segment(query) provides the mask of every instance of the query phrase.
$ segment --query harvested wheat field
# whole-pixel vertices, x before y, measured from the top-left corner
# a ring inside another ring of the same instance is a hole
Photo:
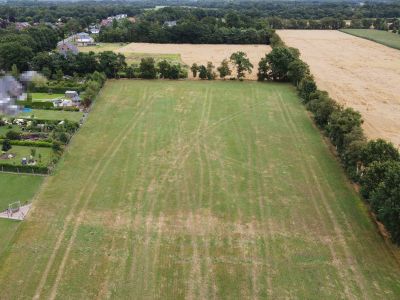
[[[369,138],[384,138],[393,142],[396,146],[400,146],[400,51],[386,47],[377,43],[356,37],[338,31],[306,30],[281,30],[277,32],[287,45],[298,48],[304,61],[308,63],[320,89],[328,91],[333,98],[342,104],[354,108],[362,113],[364,120],[364,128]]]
[[[124,53],[168,54],[180,54],[182,60],[186,65],[190,66],[194,63],[206,65],[208,61],[211,61],[215,67],[218,67],[223,59],[229,59],[231,54],[238,51],[242,51],[246,53],[254,67],[252,74],[246,75],[246,78],[256,80],[257,76],[256,77],[258,63],[262,57],[272,49],[266,45],[240,45],[194,44],[165,44],[143,43],[132,43],[118,49],[119,52]]]

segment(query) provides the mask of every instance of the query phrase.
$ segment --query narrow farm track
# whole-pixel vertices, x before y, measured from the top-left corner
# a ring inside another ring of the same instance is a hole
[[[394,247],[389,248],[379,235],[364,206],[347,181],[338,163],[331,154],[297,98],[294,90],[290,85],[243,82],[121,81],[108,81],[86,124],[76,136],[54,176],[48,178],[36,199],[33,212],[16,233],[13,244],[0,260],[0,288],[4,299],[259,299],[269,298],[338,299],[395,299],[400,292],[400,269],[393,255]]]

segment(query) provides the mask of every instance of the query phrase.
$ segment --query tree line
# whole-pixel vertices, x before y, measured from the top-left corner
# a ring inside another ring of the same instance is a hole
[[[237,11],[251,18],[276,16],[285,19],[309,19],[318,20],[328,16],[339,19],[382,18],[392,18],[400,16],[400,4],[396,2],[365,2],[362,6],[357,2],[329,1],[296,2],[290,1],[275,2],[271,1],[249,1],[245,0],[227,1],[221,1],[207,0],[203,1],[181,0],[147,0],[145,1],[132,1],[128,3],[124,1],[86,1],[51,3],[47,2],[28,1],[8,2],[0,4],[0,16],[12,21],[41,22],[55,22],[60,18],[64,19],[75,18],[80,21],[83,27],[109,16],[124,13],[130,16],[137,16],[156,6],[168,6],[174,8],[182,6],[204,13],[207,9],[210,13],[223,15],[230,11]]]
[[[258,71],[258,80],[290,81],[296,86],[299,94],[307,109],[312,112],[316,124],[328,137],[337,150],[338,155],[347,174],[353,181],[360,185],[360,193],[367,202],[379,221],[383,223],[390,234],[392,239],[395,243],[400,244],[400,156],[399,152],[392,143],[380,139],[368,141],[361,126],[363,122],[361,114],[351,108],[345,108],[330,98],[327,92],[319,90],[310,72],[309,66],[301,60],[297,49],[287,47],[279,38],[275,37],[273,45],[273,50],[260,61]]]
[[[18,31],[14,29],[0,29],[0,69],[8,71],[11,70],[12,65],[15,64],[19,70],[28,70],[32,59],[37,53],[44,51],[49,51],[55,48],[55,47],[59,38],[58,32],[49,27],[44,25],[33,27],[22,31]]]

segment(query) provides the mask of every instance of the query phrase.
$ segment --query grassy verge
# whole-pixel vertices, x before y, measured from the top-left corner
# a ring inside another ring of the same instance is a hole
[[[369,29],[341,29],[341,31],[355,36],[373,41],[384,45],[395,49],[399,49],[400,51],[400,35],[398,34],[393,33],[385,31]]]

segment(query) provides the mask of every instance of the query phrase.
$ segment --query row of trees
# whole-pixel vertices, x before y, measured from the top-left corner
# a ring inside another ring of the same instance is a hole
[[[177,24],[173,26],[167,26],[160,22],[152,22],[140,19],[134,24],[127,21],[118,22],[117,26],[103,27],[100,32],[99,37],[99,41],[104,42],[142,42],[165,43],[195,43],[202,44],[206,43],[223,44],[269,44],[269,39],[272,33],[271,29],[265,28],[251,28],[229,27],[224,23],[203,22],[195,19],[188,19],[178,20]]]
[[[139,65],[134,64],[127,68],[124,77],[131,78],[156,79],[156,78],[169,79],[174,79],[187,78],[187,70],[178,63],[172,63],[166,60],[163,60],[157,63],[155,62],[154,58],[149,57],[147,58],[142,58]]]
[[[308,110],[312,112],[316,123],[325,133],[335,147],[343,165],[350,178],[360,185],[362,195],[370,205],[372,210],[390,233],[393,241],[400,244],[400,154],[393,144],[382,139],[367,141],[362,128],[363,121],[360,113],[350,108],[344,108],[330,98],[327,92],[318,90],[307,64],[300,60],[298,50],[287,47],[278,39],[272,51],[259,62],[258,80],[267,80],[290,81],[295,85]]]
[[[326,17],[332,17],[340,19],[373,18],[379,17],[383,18],[398,17],[400,13],[400,4],[395,2],[367,2],[362,6],[357,2],[318,2],[316,6],[315,2],[292,2],[284,1],[280,2],[264,1],[207,1],[176,0],[168,1],[169,9],[182,9],[182,6],[193,11],[195,16],[223,16],[232,11],[239,12],[242,20],[246,22],[246,18],[277,16],[286,19],[320,19]],[[5,2],[0,5],[0,16],[12,22],[17,21],[38,22],[42,21],[49,22],[56,22],[60,17],[64,22],[70,18],[76,18],[84,27],[91,23],[109,16],[124,13],[134,16],[144,12],[148,14],[152,12],[149,8],[153,8],[158,5],[166,5],[164,0],[148,0],[146,1],[133,1],[129,3],[117,2],[97,2],[83,1],[71,3],[61,2],[56,5],[50,5],[46,2],[34,2],[29,1]],[[174,11],[174,15],[168,11],[159,14],[167,17],[182,16],[181,12]]]
[[[253,67],[250,61],[247,57],[246,53],[240,51],[234,53],[230,56],[230,60],[224,59],[221,63],[219,67],[217,67],[217,71],[221,79],[224,79],[232,74],[232,71],[230,67],[230,63],[234,66],[236,73],[236,78],[241,81],[245,76],[245,72],[251,74]],[[205,80],[205,79],[212,80],[216,79],[217,75],[215,71],[215,67],[212,62],[208,62],[206,66],[204,65],[198,65],[195,63],[191,66],[191,70],[194,78],[198,75],[200,79]]]

